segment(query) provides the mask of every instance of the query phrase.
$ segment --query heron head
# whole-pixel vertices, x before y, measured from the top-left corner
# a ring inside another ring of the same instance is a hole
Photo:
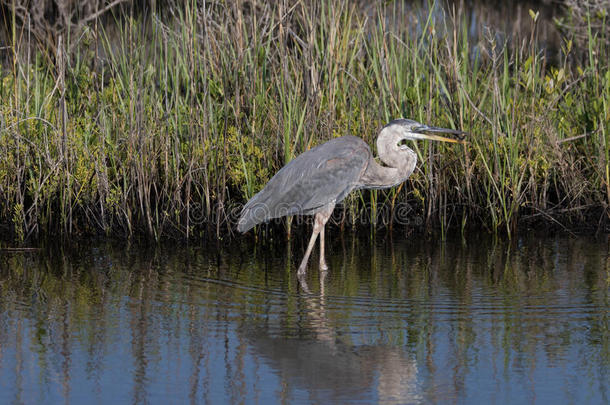
[[[381,131],[377,139],[377,148],[380,159],[388,166],[396,167],[408,156],[416,157],[415,153],[408,146],[408,140],[418,140],[422,139],[456,143],[466,143],[463,139],[466,134],[462,131],[429,126],[410,119],[396,119],[387,124]],[[458,139],[444,137],[428,133],[446,133],[456,135]]]
[[[455,143],[467,143],[464,139],[466,133],[462,131],[438,127],[429,126],[410,119],[396,119],[387,124],[384,128],[385,132],[391,133],[392,139],[397,141],[397,146],[401,149],[409,148],[408,147],[405,140],[430,140]],[[454,135],[458,138],[457,139],[432,134],[434,133],[442,133]]]

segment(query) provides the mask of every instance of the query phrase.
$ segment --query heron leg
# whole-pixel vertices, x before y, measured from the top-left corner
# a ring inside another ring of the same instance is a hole
[[[308,260],[314,245],[317,237],[320,232],[320,227],[318,226],[318,222],[316,219],[314,227],[307,249],[299,267],[297,273],[298,276],[303,276],[306,272],[306,268]]]
[[[319,266],[321,271],[329,270],[325,260],[325,226],[331,215],[333,211],[335,204],[331,203],[322,210],[316,214],[315,219],[316,224],[320,224],[320,251]]]
[[[314,220],[314,228],[306,252],[298,269],[297,276],[303,276],[306,272],[306,268],[308,260],[316,240],[317,236],[321,233],[320,260],[320,264],[321,270],[328,270],[324,258],[324,228],[326,223],[330,217],[336,203],[332,202],[328,204],[321,210],[316,213]]]
[[[322,228],[320,232],[320,251],[319,266],[321,271],[325,271],[328,270],[328,267],[325,260],[325,226],[322,226]]]

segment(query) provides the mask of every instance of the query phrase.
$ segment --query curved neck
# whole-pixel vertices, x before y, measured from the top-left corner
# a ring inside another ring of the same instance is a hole
[[[393,167],[382,166],[371,156],[367,167],[360,179],[361,187],[372,188],[385,188],[394,186],[403,182],[411,175],[415,168],[417,161],[417,155],[412,149],[403,149],[399,151],[391,151],[394,153],[384,153],[380,151],[379,156],[380,160],[387,165],[393,165]]]
[[[401,136],[395,132],[395,127],[386,127],[379,133],[377,140],[377,149],[379,158],[386,166],[394,168],[399,168],[405,164],[405,150],[398,148],[398,143],[401,139]]]

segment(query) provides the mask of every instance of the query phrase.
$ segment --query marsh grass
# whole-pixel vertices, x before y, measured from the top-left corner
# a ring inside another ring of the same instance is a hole
[[[18,240],[58,233],[65,235],[98,233],[160,237],[226,237],[234,231],[236,207],[255,194],[280,167],[304,151],[331,138],[350,133],[364,138],[373,147],[377,131],[391,118],[408,117],[434,125],[459,128],[471,133],[467,146],[413,143],[421,161],[411,179],[401,187],[382,191],[363,191],[350,196],[343,207],[341,228],[358,227],[356,212],[366,204],[372,226],[383,226],[376,219],[380,210],[408,204],[430,230],[467,229],[470,225],[512,235],[520,223],[536,221],[567,229],[585,224],[594,230],[609,228],[610,182],[609,158],[610,86],[607,17],[596,14],[596,25],[576,50],[571,37],[566,36],[557,62],[550,63],[536,40],[537,15],[532,12],[529,35],[522,38],[516,31],[508,42],[489,29],[480,39],[470,37],[467,12],[458,7],[445,11],[436,6],[418,14],[402,2],[383,3],[372,16],[361,12],[353,3],[339,0],[313,1],[199,3],[191,0],[158,12],[118,15],[113,21],[83,29],[77,38],[59,37],[53,57],[32,45],[30,37],[13,29],[7,64],[0,71],[0,223]],[[102,27],[114,26],[112,35]]]

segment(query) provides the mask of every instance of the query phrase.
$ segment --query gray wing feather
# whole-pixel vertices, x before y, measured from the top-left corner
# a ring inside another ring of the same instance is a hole
[[[243,209],[238,224],[239,232],[245,232],[257,224],[282,216],[313,213],[318,209],[332,202],[339,202],[353,189],[357,186],[361,173],[365,170],[371,155],[369,147],[362,139],[352,136],[343,136],[324,143],[298,156],[281,169],[267,184],[262,190],[249,200]]]

